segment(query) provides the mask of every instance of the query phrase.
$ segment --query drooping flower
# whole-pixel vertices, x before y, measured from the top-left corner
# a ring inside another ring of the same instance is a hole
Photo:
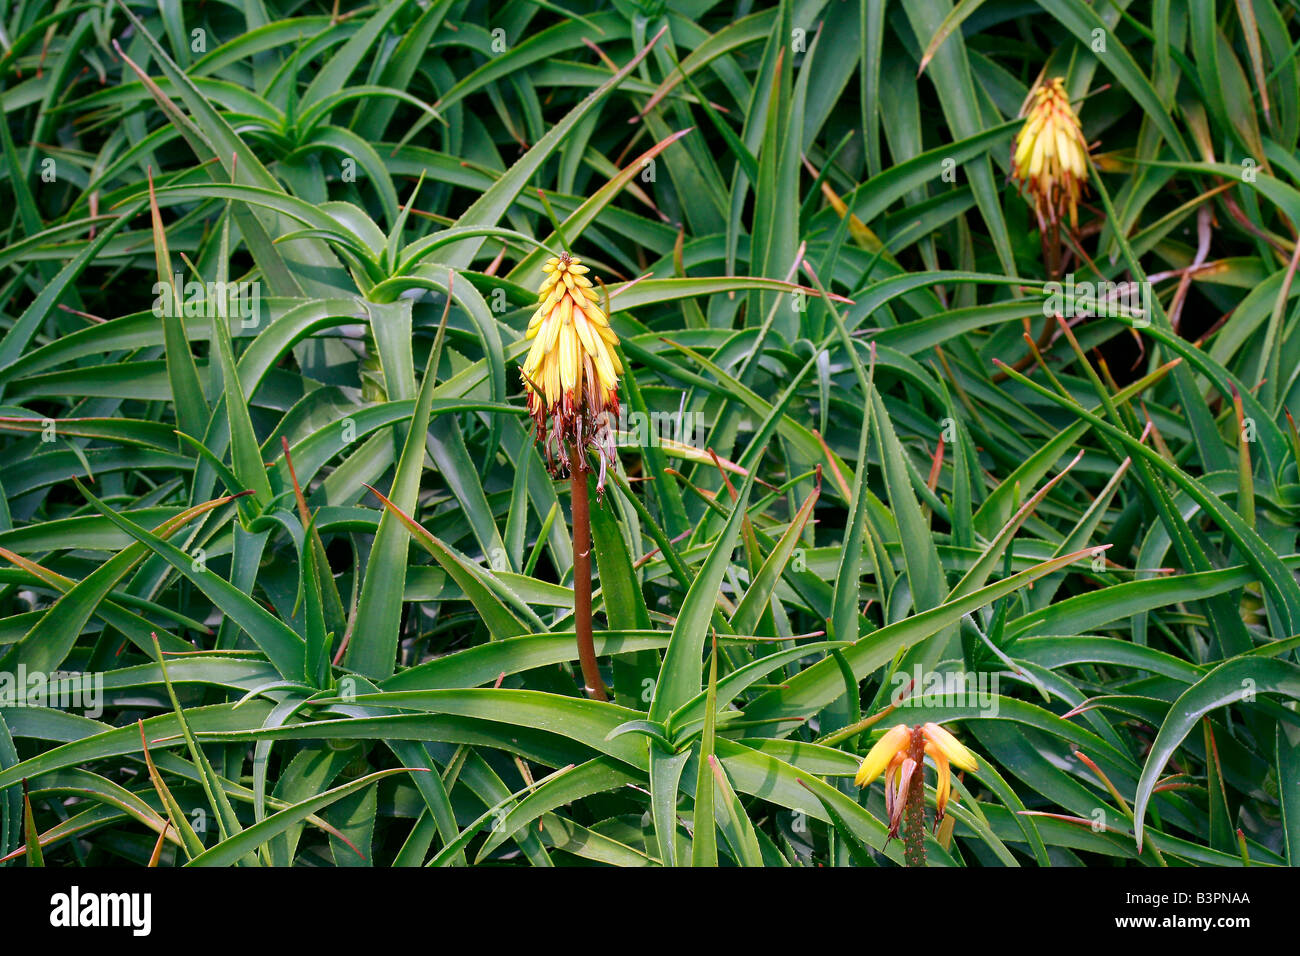
[[[943,818],[951,791],[951,765],[973,772],[978,766],[975,756],[949,732],[935,723],[926,723],[919,728],[909,728],[905,723],[894,726],[875,743],[863,760],[855,777],[855,784],[861,787],[869,785],[884,771],[886,775],[886,809],[889,820],[890,837],[897,837],[913,775],[920,771],[916,754],[912,752],[915,731],[919,730],[924,753],[934,760],[937,772],[935,828]]]
[[[901,754],[906,750],[907,743],[910,738],[910,731],[906,724],[900,724],[891,728],[878,740],[865,757],[855,777],[855,784],[860,787],[867,786]]]
[[[1087,159],[1088,147],[1061,78],[1054,78],[1036,86],[1028,96],[1020,114],[1026,121],[1013,143],[1012,176],[1032,200],[1040,226],[1045,228],[1048,223],[1057,224],[1067,211],[1071,229],[1077,229],[1077,205],[1088,178]]]
[[[598,296],[581,260],[566,253],[548,260],[542,268],[548,275],[539,288],[539,304],[528,325],[525,337],[533,343],[521,369],[538,441],[543,443],[551,469],[571,467],[568,445],[576,447],[580,468],[587,448],[596,448],[602,464],[597,488],[603,488],[607,464],[613,466],[616,460],[611,422],[618,415],[618,376],[624,371],[615,347],[618,340],[598,302]]]

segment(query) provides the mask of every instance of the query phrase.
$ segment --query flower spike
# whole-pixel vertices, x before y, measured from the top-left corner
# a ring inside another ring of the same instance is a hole
[[[1071,229],[1077,229],[1077,204],[1088,179],[1087,157],[1088,147],[1081,131],[1080,121],[1071,104],[1062,79],[1056,78],[1035,86],[1020,113],[1027,120],[1014,141],[1012,157],[1012,177],[1031,198],[1041,227],[1058,224],[1064,213],[1068,213]]]
[[[538,290],[538,306],[530,320],[524,337],[533,342],[521,369],[538,441],[543,443],[552,470],[584,468],[585,448],[594,448],[600,456],[601,467],[598,490],[603,489],[607,466],[614,466],[616,457],[611,421],[618,415],[618,377],[624,370],[616,349],[618,339],[597,301],[598,296],[581,260],[566,253],[548,260],[542,267],[546,275]],[[569,446],[575,447],[579,462],[569,461]]]

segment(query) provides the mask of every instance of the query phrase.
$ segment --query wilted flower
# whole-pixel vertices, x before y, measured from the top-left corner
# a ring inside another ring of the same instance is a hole
[[[611,421],[618,413],[618,376],[624,371],[615,348],[618,340],[604,312],[597,305],[597,295],[579,258],[565,254],[548,260],[542,268],[548,275],[539,288],[539,305],[528,324],[526,338],[534,341],[521,370],[528,393],[528,406],[536,426],[537,440],[543,443],[550,464],[570,468],[568,445],[573,444],[581,461],[587,447],[596,449],[602,462],[598,490],[604,486],[606,463],[613,467],[616,460]]]
[[[950,733],[936,723],[927,723],[912,729],[904,724],[895,725],[879,739],[864,758],[855,777],[855,783],[860,787],[868,785],[882,773],[886,772],[886,806],[891,837],[897,837],[913,774],[921,771],[917,758],[921,755],[914,752],[914,738],[919,734],[924,754],[933,758],[937,771],[935,828],[943,818],[951,790],[951,763],[967,771],[975,771],[978,765],[975,756]]]
[[[1057,223],[1067,209],[1071,228],[1077,228],[1077,204],[1088,177],[1087,160],[1088,146],[1082,134],[1078,117],[1071,105],[1061,78],[1056,78],[1035,86],[1021,111],[1026,120],[1013,145],[1012,176],[1032,198],[1040,226]]]

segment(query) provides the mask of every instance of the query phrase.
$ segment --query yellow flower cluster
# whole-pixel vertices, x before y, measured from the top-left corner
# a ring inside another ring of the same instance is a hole
[[[1027,118],[1013,145],[1012,176],[1032,198],[1040,226],[1058,222],[1067,210],[1071,228],[1077,229],[1077,204],[1088,177],[1087,160],[1088,146],[1082,134],[1079,119],[1071,105],[1061,78],[1055,78],[1037,86],[1030,94],[1020,114]]]
[[[891,836],[897,836],[912,774],[923,771],[909,753],[913,730],[904,723],[893,727],[880,738],[865,757],[855,777],[855,783],[860,787],[868,785],[882,773],[886,771],[886,811],[889,818]],[[938,774],[935,825],[942,821],[951,790],[951,763],[966,771],[975,771],[978,765],[975,756],[950,733],[935,723],[926,723],[920,729],[924,745],[924,753],[934,760]]]
[[[618,376],[624,372],[616,348],[618,341],[606,315],[597,304],[598,297],[581,259],[565,254],[549,259],[542,268],[548,274],[539,289],[539,304],[528,325],[525,337],[533,342],[521,370],[527,390],[529,409],[536,424],[539,440],[544,440],[549,460],[569,464],[567,446],[595,447],[602,453],[601,480],[602,488],[606,461],[614,464],[614,448],[609,416],[618,414]]]

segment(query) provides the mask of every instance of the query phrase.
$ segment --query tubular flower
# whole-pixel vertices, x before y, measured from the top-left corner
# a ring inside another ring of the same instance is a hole
[[[915,729],[900,723],[887,731],[874,745],[863,760],[854,780],[859,787],[870,785],[883,771],[886,775],[886,810],[889,817],[889,832],[891,837],[897,837],[906,804],[913,775],[921,771],[917,761],[920,755],[911,752]],[[937,772],[935,828],[943,818],[951,791],[951,765],[970,772],[978,768],[975,756],[949,732],[935,723],[927,723],[919,728],[925,754],[934,760]]]
[[[878,740],[865,757],[855,777],[855,784],[860,787],[867,786],[887,768],[894,758],[905,751],[910,737],[910,729],[904,724],[899,724],[889,730]]]
[[[616,460],[611,421],[618,415],[618,376],[624,371],[615,347],[619,341],[597,301],[598,297],[581,259],[565,254],[547,261],[542,270],[548,275],[539,288],[539,305],[529,321],[525,337],[533,343],[521,369],[538,442],[542,442],[552,469],[570,467],[568,445],[576,447],[580,468],[587,446],[597,450],[602,465],[597,489],[603,489],[607,464],[613,466]]]
[[[1063,213],[1068,210],[1071,229],[1077,229],[1077,204],[1088,177],[1086,157],[1089,149],[1082,134],[1078,117],[1071,105],[1061,78],[1039,84],[1032,90],[1020,114],[1027,120],[1013,143],[1012,178],[1031,196],[1040,226],[1058,223]]]

